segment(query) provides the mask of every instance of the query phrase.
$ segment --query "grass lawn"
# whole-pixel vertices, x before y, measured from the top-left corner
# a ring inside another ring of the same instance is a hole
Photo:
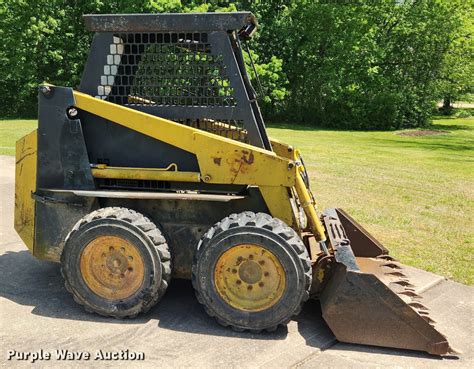
[[[15,142],[20,138],[33,130],[37,127],[37,120],[0,120],[0,155],[15,155]]]
[[[337,206],[345,209],[387,247],[393,255],[404,263],[443,275],[463,283],[474,284],[474,118],[461,119],[435,119],[432,130],[442,134],[432,135],[399,136],[399,132],[363,132],[320,130],[286,125],[274,125],[269,129],[270,135],[300,148],[311,176],[313,190],[319,201],[320,207]],[[0,154],[14,154],[14,140],[35,128],[36,121],[14,120],[0,120]]]
[[[463,283],[474,284],[474,118],[462,119],[437,119],[430,129],[446,131],[445,134],[426,136],[401,136],[396,132],[369,132],[314,130],[281,125],[269,129],[271,135],[286,142],[291,143],[302,151],[312,182],[312,189],[320,203],[320,209],[331,206],[342,207],[387,247],[392,255],[406,264],[437,273]]]

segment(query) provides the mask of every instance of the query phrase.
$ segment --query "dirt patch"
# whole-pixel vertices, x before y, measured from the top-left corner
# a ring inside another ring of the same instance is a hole
[[[398,132],[397,135],[404,136],[421,136],[440,135],[449,133],[448,131],[438,130],[418,130],[416,131],[408,131]]]

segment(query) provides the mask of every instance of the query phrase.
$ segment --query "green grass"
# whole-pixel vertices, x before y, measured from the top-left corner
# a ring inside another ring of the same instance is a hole
[[[431,130],[447,131],[441,135],[423,136],[401,136],[394,132],[371,132],[316,130],[309,128],[287,125],[273,125],[269,130],[271,136],[294,145],[302,151],[320,207],[335,206],[344,208],[388,248],[393,255],[404,263],[443,275],[460,282],[474,284],[474,218],[474,118],[461,119],[436,119]],[[14,155],[14,141],[36,127],[36,121],[13,120],[0,121],[0,154]]]
[[[429,136],[400,136],[395,132],[368,132],[315,130],[282,125],[275,126],[269,129],[271,136],[294,145],[302,151],[311,178],[312,188],[322,208],[332,206],[342,207],[347,211],[388,248],[391,254],[406,264],[428,270],[467,284],[474,284],[474,230],[474,118],[462,119],[436,119],[430,129],[448,132],[444,134]]]
[[[20,138],[33,130],[37,127],[37,120],[0,120],[0,155],[15,155],[15,142]]]

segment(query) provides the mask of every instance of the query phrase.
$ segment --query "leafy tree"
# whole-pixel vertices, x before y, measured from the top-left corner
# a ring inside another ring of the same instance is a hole
[[[462,1],[414,1],[396,2],[389,0],[367,3],[362,1],[346,2],[336,2],[305,0],[291,1],[269,0],[260,2],[256,11],[262,14],[265,23],[260,33],[258,53],[264,50],[272,50],[276,56],[283,60],[284,71],[288,77],[290,94],[287,104],[287,116],[293,120],[327,126],[361,129],[388,129],[421,126],[427,123],[435,99],[433,86],[440,73],[443,57],[450,44],[450,36],[455,28],[457,10]]]
[[[0,106],[0,116],[11,116],[32,117],[36,115],[37,107],[37,86],[44,81],[58,85],[78,87],[84,64],[86,60],[92,36],[84,27],[82,15],[90,13],[136,13],[210,11],[236,11],[236,6],[226,1],[151,0],[89,0],[85,1],[75,0],[6,0],[0,3],[0,97],[2,102]]]
[[[470,94],[474,93],[474,43],[473,39],[474,33],[474,25],[472,15],[474,12],[474,3],[470,2],[466,2],[459,7],[455,15],[457,26],[450,36],[451,40],[447,51],[444,56],[441,73],[437,81],[437,85],[438,97],[443,100],[442,112],[449,113],[452,109],[452,102],[461,99],[471,100]]]
[[[356,1],[344,2],[321,0],[243,0],[236,1],[200,0],[72,0],[4,0],[0,6],[0,116],[34,116],[36,112],[36,86],[43,81],[74,87],[78,85],[89,48],[92,35],[83,28],[82,13],[136,13],[252,10],[259,20],[259,31],[252,43],[253,54],[263,91],[260,99],[267,118],[288,120],[316,125],[356,129],[391,129],[427,125],[435,100],[441,96],[452,99],[472,89],[472,23],[469,19],[473,3],[460,0],[382,0],[375,2]],[[257,78],[249,68],[254,84],[258,88]]]

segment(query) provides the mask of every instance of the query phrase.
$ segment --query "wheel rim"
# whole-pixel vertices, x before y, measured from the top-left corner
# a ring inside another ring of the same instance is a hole
[[[215,285],[218,293],[228,304],[237,309],[254,312],[264,310],[269,308],[277,303],[283,295],[286,285],[285,273],[282,265],[276,256],[271,252],[261,246],[250,244],[242,244],[233,247],[222,254],[217,261],[214,272]]]
[[[124,299],[134,294],[140,287],[144,280],[144,263],[139,251],[134,245],[125,239],[117,236],[99,236],[90,242],[84,249],[81,255],[80,262],[80,266],[81,274],[87,286],[97,295],[108,300],[117,300]]]

